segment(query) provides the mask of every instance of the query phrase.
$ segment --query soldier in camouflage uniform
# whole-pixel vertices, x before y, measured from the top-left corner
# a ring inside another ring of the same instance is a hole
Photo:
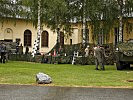
[[[96,67],[96,70],[99,70],[98,65],[100,65],[100,69],[103,70],[105,70],[104,66],[105,52],[104,48],[102,47],[99,46],[101,45],[97,45],[97,47],[94,47],[94,54]]]
[[[0,61],[1,63],[5,63],[6,57],[5,58],[6,51],[6,47],[4,43],[2,42],[0,45],[0,49],[1,57]]]

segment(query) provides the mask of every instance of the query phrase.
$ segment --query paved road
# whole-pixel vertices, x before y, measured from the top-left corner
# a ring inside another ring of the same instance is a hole
[[[90,88],[72,87],[57,87],[41,86],[37,86],[19,85],[0,85],[0,100],[133,100],[133,89],[119,89],[113,88],[115,89],[105,88]]]

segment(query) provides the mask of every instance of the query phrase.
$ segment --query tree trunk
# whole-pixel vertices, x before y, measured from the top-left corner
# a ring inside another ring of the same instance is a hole
[[[36,53],[39,53],[40,46],[40,42],[41,30],[41,20],[40,22],[41,13],[40,15],[41,10],[40,5],[41,7],[41,0],[38,0],[38,23],[37,30],[38,28],[37,38],[34,43],[33,51],[32,52],[32,56],[34,57]]]
[[[59,49],[60,43],[60,29],[58,25],[57,32],[57,39],[56,50],[57,54]]]
[[[83,39],[82,41],[83,47],[85,47],[88,42],[88,37],[87,33],[88,33],[86,29],[88,29],[86,21],[86,0],[84,0],[83,3],[83,26],[82,24],[83,32],[83,37],[82,35]]]
[[[119,15],[120,13],[119,20],[119,42],[123,42],[123,31],[122,33],[123,27],[123,21],[122,23],[123,17],[123,10],[124,0],[118,0],[119,8],[119,13],[120,11]]]
[[[119,21],[119,42],[123,42],[123,35],[122,31],[123,25],[122,20],[122,16],[120,16]]]
[[[40,22],[41,18],[40,20],[41,15],[40,11],[41,13],[40,5],[41,7],[41,0],[38,0],[38,32],[37,36],[39,40],[38,45],[39,49],[40,47],[40,42],[41,30],[41,20]]]

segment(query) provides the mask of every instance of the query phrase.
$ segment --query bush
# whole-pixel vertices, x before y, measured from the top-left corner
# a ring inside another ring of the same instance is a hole
[[[41,60],[41,57],[43,56],[39,55],[35,55],[35,57],[31,57],[33,56],[29,53],[30,54],[10,54],[9,56],[9,60],[14,61],[22,61],[35,62],[39,62],[40,64]]]
[[[16,61],[30,61],[30,57],[31,57],[29,54],[25,55],[26,54],[19,55],[21,54],[10,54],[9,56],[9,60]]]

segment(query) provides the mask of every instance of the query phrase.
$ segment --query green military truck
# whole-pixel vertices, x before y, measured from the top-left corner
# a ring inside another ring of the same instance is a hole
[[[131,64],[133,64],[133,40],[129,40],[126,42],[117,44],[115,51],[116,66],[117,70],[121,70],[125,69],[130,68]]]

